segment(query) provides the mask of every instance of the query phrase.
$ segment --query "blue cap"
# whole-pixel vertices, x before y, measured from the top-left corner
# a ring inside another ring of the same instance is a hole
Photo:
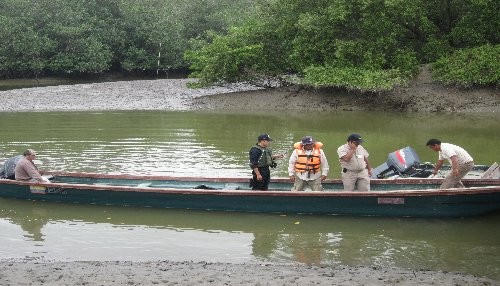
[[[262,134],[258,137],[258,141],[266,140],[267,141],[272,141],[274,140],[270,138],[268,134]]]
[[[310,136],[306,136],[302,138],[301,143],[302,145],[306,145],[313,144],[315,143],[314,139]]]
[[[347,139],[348,143],[350,141],[365,142],[364,141],[361,136],[362,135],[356,134],[351,134]]]

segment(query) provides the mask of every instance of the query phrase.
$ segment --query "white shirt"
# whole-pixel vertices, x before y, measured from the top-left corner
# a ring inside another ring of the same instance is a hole
[[[288,172],[290,177],[291,176],[295,175],[299,178],[303,180],[314,180],[322,176],[322,175],[327,176],[327,175],[329,171],[329,166],[325,155],[322,149],[318,150],[320,151],[320,164],[321,172],[318,172],[314,173],[312,171],[309,175],[307,172],[296,172],[295,169],[295,162],[299,159],[295,148],[290,157],[289,162]],[[313,152],[313,150],[304,150],[306,155],[311,155]]]
[[[453,156],[457,156],[457,161],[459,164],[463,164],[474,161],[473,160],[473,159],[469,154],[467,151],[460,147],[449,143],[441,143],[441,151],[438,152],[439,156],[438,160],[442,160],[447,159],[450,164],[451,164],[451,159],[449,159]]]

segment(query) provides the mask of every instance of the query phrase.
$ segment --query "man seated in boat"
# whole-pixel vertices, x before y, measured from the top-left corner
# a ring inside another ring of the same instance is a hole
[[[21,181],[33,182],[37,182],[41,183],[50,182],[47,178],[43,177],[33,161],[38,153],[31,149],[27,149],[23,154],[23,158],[16,164],[15,171],[15,179]]]

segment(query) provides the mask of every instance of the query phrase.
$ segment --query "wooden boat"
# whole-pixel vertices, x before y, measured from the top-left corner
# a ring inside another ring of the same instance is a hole
[[[482,215],[500,210],[500,179],[463,179],[466,188],[439,190],[441,179],[417,178],[396,179],[392,180],[382,179],[372,179],[372,190],[368,192],[344,192],[340,180],[328,180],[323,183],[325,191],[321,192],[306,191],[302,192],[294,192],[290,191],[292,185],[287,178],[273,179],[269,191],[255,191],[249,190],[247,178],[202,178],[83,173],[51,173],[51,183],[37,184],[4,179],[0,180],[0,197],[22,199],[74,203],[129,206],[251,212],[290,213],[303,214],[374,216],[427,217],[458,217]]]

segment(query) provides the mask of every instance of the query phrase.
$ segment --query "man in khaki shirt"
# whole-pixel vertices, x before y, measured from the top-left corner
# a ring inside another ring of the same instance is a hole
[[[20,181],[35,182],[50,182],[49,180],[43,177],[35,165],[34,166],[33,160],[37,154],[33,149],[27,149],[23,154],[24,158],[23,158],[16,164],[15,171],[15,179]]]
[[[351,134],[347,139],[347,143],[339,147],[337,151],[342,171],[342,180],[345,191],[353,191],[356,189],[359,191],[370,191],[370,179],[372,172],[368,159],[369,153],[360,145],[363,141],[361,136],[358,134]]]

